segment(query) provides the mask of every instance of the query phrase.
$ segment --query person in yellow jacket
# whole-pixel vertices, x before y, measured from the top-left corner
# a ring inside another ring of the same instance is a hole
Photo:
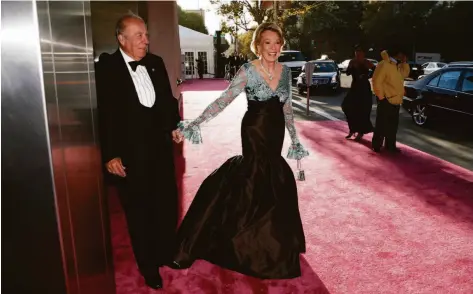
[[[374,92],[377,98],[377,111],[375,128],[372,141],[372,149],[376,152],[380,152],[383,142],[386,149],[393,152],[400,152],[396,145],[396,137],[398,126],[400,105],[402,104],[404,93],[404,79],[409,76],[410,68],[407,62],[407,58],[403,51],[399,49],[394,48],[381,52],[382,60],[376,68],[372,79]]]

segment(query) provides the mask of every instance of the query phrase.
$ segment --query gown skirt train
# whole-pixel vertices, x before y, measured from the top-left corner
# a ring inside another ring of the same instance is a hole
[[[293,172],[281,154],[285,133],[285,121],[282,104],[276,96],[266,101],[248,101],[248,109],[241,124],[242,155],[232,157],[205,179],[198,191],[178,231],[177,238],[177,251],[174,260],[182,268],[189,268],[195,260],[202,259],[231,270],[262,279],[286,279],[301,276],[299,255],[305,252],[305,238],[299,212],[296,181]]]

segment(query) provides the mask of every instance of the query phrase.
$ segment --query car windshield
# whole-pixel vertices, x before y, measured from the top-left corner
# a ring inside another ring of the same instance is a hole
[[[305,58],[301,52],[282,52],[279,58],[278,59],[279,62],[283,62],[300,61],[305,61]]]
[[[334,64],[326,62],[322,63],[319,63],[315,62],[314,65],[315,65],[314,69],[314,73],[324,73],[335,72],[337,71]]]

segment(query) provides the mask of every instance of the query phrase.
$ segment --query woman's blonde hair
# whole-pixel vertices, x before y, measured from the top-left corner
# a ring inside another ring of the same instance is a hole
[[[277,33],[280,39],[282,45],[281,48],[284,46],[285,42],[283,35],[282,29],[276,24],[274,23],[263,23],[257,27],[253,35],[252,41],[251,44],[251,50],[256,56],[260,56],[260,52],[258,50],[258,45],[260,44],[261,40],[261,36],[263,32],[267,31],[271,31]]]

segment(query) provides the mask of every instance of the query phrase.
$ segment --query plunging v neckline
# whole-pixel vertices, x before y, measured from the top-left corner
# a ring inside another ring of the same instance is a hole
[[[279,76],[278,82],[275,89],[273,90],[269,84],[266,80],[258,70],[255,64],[254,63],[250,63],[254,68],[256,72],[256,73],[259,77],[263,81],[267,88],[269,88],[273,94],[276,93],[280,86],[284,71],[284,66],[282,65],[281,64],[282,68],[280,75]]]

